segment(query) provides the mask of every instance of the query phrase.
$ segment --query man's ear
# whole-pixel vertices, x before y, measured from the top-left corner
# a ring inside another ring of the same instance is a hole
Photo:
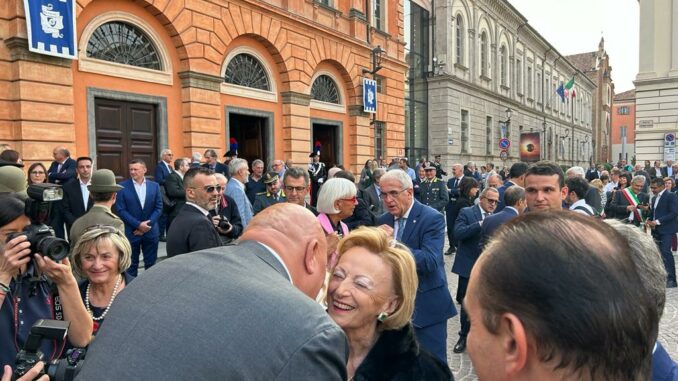
[[[563,186],[561,189],[561,196],[562,200],[566,200],[565,199],[569,193],[569,190],[567,186]]]
[[[514,376],[522,371],[526,366],[528,359],[529,344],[526,332],[524,326],[520,320],[516,315],[509,313],[504,313],[501,317],[497,335],[500,337],[503,353],[506,375],[510,376]]]
[[[313,274],[318,271],[319,268],[322,270],[325,266],[323,265],[319,267],[322,253],[320,253],[320,245],[317,239],[312,239],[306,246],[304,257],[304,268],[307,274]]]

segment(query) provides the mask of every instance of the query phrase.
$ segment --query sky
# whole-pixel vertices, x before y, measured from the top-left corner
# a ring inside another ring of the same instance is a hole
[[[605,39],[605,49],[609,55],[612,68],[612,76],[617,94],[634,88],[633,81],[638,73],[639,7],[639,0],[508,0],[528,21],[533,28],[562,54],[567,55],[596,51],[601,37]]]

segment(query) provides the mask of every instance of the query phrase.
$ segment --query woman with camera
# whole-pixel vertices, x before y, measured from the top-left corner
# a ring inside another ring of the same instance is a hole
[[[80,283],[79,287],[82,300],[93,321],[93,335],[95,335],[117,296],[133,278],[125,271],[131,266],[131,245],[123,233],[113,226],[101,225],[95,225],[86,230],[74,247],[72,253],[73,266],[76,274],[85,280]]]
[[[14,364],[17,352],[23,347],[33,324],[40,319],[50,319],[71,321],[68,337],[70,344],[76,347],[83,347],[89,344],[92,334],[92,321],[81,300],[77,282],[72,273],[69,260],[65,257],[60,263],[35,251],[37,242],[21,232],[32,223],[24,214],[25,202],[13,194],[0,194],[0,272],[0,364]],[[59,358],[66,343],[62,342],[43,340],[40,348],[46,360]]]

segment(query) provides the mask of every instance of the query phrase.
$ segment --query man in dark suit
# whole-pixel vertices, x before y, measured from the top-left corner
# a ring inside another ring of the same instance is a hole
[[[347,380],[348,345],[344,334],[315,300],[325,277],[327,258],[327,243],[319,224],[312,214],[305,209],[291,203],[279,203],[263,211],[253,218],[238,244],[170,258],[155,269],[134,280],[116,299],[116,308],[111,310],[91,346],[79,378],[85,380],[190,380],[232,379],[243,380]],[[158,327],[164,327],[166,334],[149,336],[149,332],[156,332]]]
[[[132,263],[128,271],[129,275],[136,276],[138,268],[140,252],[143,251],[144,261],[144,268],[148,269],[156,263],[159,238],[159,231],[158,220],[162,214],[163,204],[159,185],[155,182],[145,179],[147,169],[145,163],[139,159],[135,159],[130,162],[129,167],[130,178],[120,183],[123,189],[118,192],[116,203],[116,210],[125,224],[125,234],[132,247]]]
[[[53,156],[54,160],[51,164],[48,170],[48,182],[63,185],[69,181],[76,178],[76,162],[70,156],[70,152],[64,146],[56,147],[53,151]],[[50,214],[50,220],[48,224],[53,228],[56,236],[60,238],[65,238],[64,221],[62,210],[62,201],[57,201],[52,203],[52,211]]]
[[[504,194],[504,198],[507,205],[505,207],[501,212],[495,213],[487,217],[483,222],[481,228],[481,238],[479,246],[480,252],[491,238],[494,232],[502,225],[523,213],[526,209],[525,190],[520,186],[515,185],[508,188]]]
[[[185,203],[185,193],[183,185],[183,177],[190,168],[189,158],[180,158],[174,161],[174,170],[165,178],[165,189],[168,197],[174,204],[168,215],[167,227],[171,226],[172,221],[178,215]]]
[[[364,190],[361,194],[363,198],[368,206],[369,210],[376,216],[380,216],[384,213],[383,204],[380,198],[380,180],[386,171],[382,168],[378,168],[373,171],[373,183]]]
[[[509,179],[505,181],[503,185],[498,188],[499,194],[499,204],[497,205],[496,212],[502,211],[505,206],[504,198],[504,194],[506,190],[510,187],[514,185],[525,186],[525,177],[528,169],[528,165],[523,162],[517,162],[512,165],[509,171]]]
[[[160,186],[164,188],[166,178],[173,172],[172,167],[173,154],[171,150],[167,149],[161,151],[161,159],[157,164],[155,168],[155,175],[154,179]],[[160,241],[165,241],[165,232],[169,230],[168,219],[168,210],[164,209],[161,217],[159,221],[160,233]],[[167,194],[165,187],[165,194]]]
[[[207,149],[204,154],[204,157],[206,161],[202,166],[211,170],[216,173],[220,173],[230,178],[228,166],[223,164],[218,161],[218,157],[216,151],[212,149]]]
[[[185,174],[183,182],[185,191],[186,203],[173,222],[168,234],[167,253],[168,257],[211,248],[221,246],[221,240],[208,212],[215,208],[223,189],[218,183],[216,178],[211,170],[206,168],[192,168]]]
[[[677,288],[675,262],[671,248],[672,240],[678,232],[678,195],[665,190],[664,179],[658,178],[652,181],[651,190],[655,196],[651,202],[650,217],[648,218],[647,225],[652,228],[652,235],[658,245],[667,274],[667,288]]]
[[[457,163],[452,166],[452,177],[449,178],[446,185],[449,193],[449,201],[445,208],[447,225],[447,233],[449,245],[449,250],[444,254],[450,255],[456,251],[453,228],[454,224],[453,207],[458,197],[459,199],[459,186],[464,176],[463,173],[463,165]]]
[[[623,190],[616,191],[612,201],[606,213],[610,211],[612,215],[621,220],[639,226],[644,222],[646,213],[649,209],[649,198],[648,194],[642,192],[645,182],[645,176],[639,175],[632,178],[631,185]]]
[[[590,182],[595,179],[599,179],[601,174],[602,168],[600,165],[597,169],[595,163],[591,163],[590,166],[585,175],[586,181]]]
[[[588,182],[586,182],[587,186],[585,190],[585,195],[584,199],[587,205],[588,205],[595,211],[601,211],[601,198],[598,189],[592,186],[588,185]],[[566,171],[566,176],[568,179],[576,177],[580,178],[585,181],[585,172],[583,168],[579,166],[573,166]]]
[[[93,201],[89,196],[88,186],[92,175],[92,159],[89,157],[79,157],[76,162],[78,178],[70,181],[63,185],[63,190],[62,209],[63,215],[66,225],[67,231],[70,232],[73,224],[76,220],[90,210],[93,205]]]
[[[499,199],[498,191],[493,188],[487,188],[481,193],[479,204],[461,209],[454,226],[454,235],[458,242],[458,251],[451,271],[459,275],[456,299],[461,306],[460,317],[461,328],[459,334],[459,338],[453,349],[454,353],[462,353],[466,348],[466,341],[470,328],[470,324],[467,313],[463,305],[472,268],[479,256],[481,251],[479,246],[481,237],[481,228],[485,219],[495,210]]]
[[[286,171],[283,180],[283,187],[286,193],[288,203],[296,204],[305,208],[312,212],[316,216],[319,214],[313,206],[306,202],[306,197],[310,190],[310,177],[308,171],[300,167],[289,167]]]
[[[387,212],[379,218],[378,225],[405,245],[412,251],[416,265],[419,282],[415,304],[413,323],[417,339],[422,346],[445,363],[447,363],[447,320],[457,314],[455,307],[448,289],[443,257],[445,221],[441,213],[416,201],[413,195],[412,179],[403,170],[391,170],[382,176],[380,181],[382,201]]]

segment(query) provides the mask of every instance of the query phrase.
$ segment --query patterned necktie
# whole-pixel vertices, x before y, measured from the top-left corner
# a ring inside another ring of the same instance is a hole
[[[399,241],[401,241],[406,221],[406,218],[402,217],[403,218],[398,219],[397,224],[398,222],[398,230],[396,238]]]

